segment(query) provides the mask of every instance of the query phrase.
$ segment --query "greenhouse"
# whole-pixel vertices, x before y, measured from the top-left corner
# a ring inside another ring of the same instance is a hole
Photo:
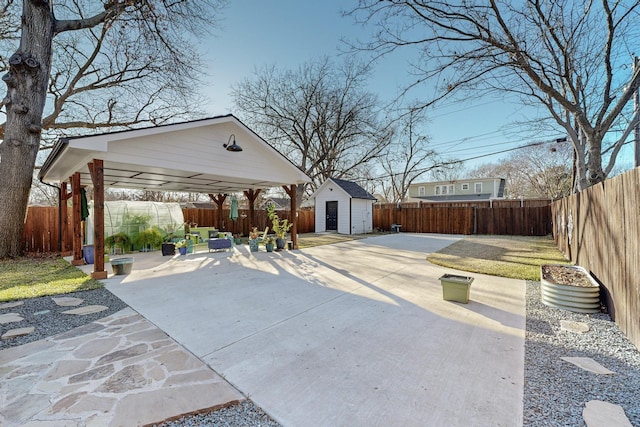
[[[104,231],[105,239],[119,234],[126,235],[134,247],[125,249],[144,249],[145,243],[155,247],[152,241],[135,244],[140,234],[150,229],[162,239],[170,235],[184,236],[184,218],[182,210],[178,203],[171,203],[136,201],[109,201],[104,203]],[[93,244],[93,207],[91,201],[88,206],[90,214],[86,222],[86,244]]]

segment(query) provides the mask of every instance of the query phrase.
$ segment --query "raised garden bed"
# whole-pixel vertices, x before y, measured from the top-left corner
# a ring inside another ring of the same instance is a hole
[[[600,311],[600,286],[590,275],[585,269],[579,266],[549,264],[541,266],[541,300],[543,304],[552,307],[580,313],[595,313]]]

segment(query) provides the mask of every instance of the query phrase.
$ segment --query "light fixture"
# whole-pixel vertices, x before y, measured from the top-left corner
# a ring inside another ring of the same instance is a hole
[[[223,146],[227,151],[236,152],[240,152],[244,150],[240,147],[240,146],[236,144],[235,135],[231,134],[227,143],[223,144]],[[231,145],[229,143],[232,141]]]

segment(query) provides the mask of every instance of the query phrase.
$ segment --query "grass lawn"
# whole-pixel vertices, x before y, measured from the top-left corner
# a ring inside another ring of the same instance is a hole
[[[427,256],[427,260],[437,265],[465,271],[504,277],[528,280],[540,280],[540,264],[570,264],[556,247],[553,239],[546,237],[508,236],[472,236],[459,241],[437,252]]]
[[[351,235],[346,235],[334,233],[324,233],[318,234],[312,233],[298,234],[298,248],[300,249],[323,245],[332,244],[353,240],[361,239],[374,236],[375,233]]]
[[[63,294],[78,291],[90,290],[103,287],[102,283],[93,279],[61,258],[22,258],[15,260],[0,260],[0,302],[50,295]]]

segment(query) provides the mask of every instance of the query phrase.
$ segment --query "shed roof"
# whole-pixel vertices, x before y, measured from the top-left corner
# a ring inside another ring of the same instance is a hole
[[[64,182],[76,172],[80,172],[82,181],[87,183],[91,181],[87,164],[94,159],[104,160],[104,188],[124,188],[157,191],[178,191],[200,193],[228,193],[246,190],[305,183],[310,181],[309,177],[274,148],[231,114],[200,120],[115,132],[66,138],[59,140],[39,173],[39,177],[43,182],[56,183]],[[222,146],[230,141],[231,134],[242,148],[241,152],[228,151]]]
[[[329,178],[333,181],[353,198],[378,200],[372,195],[360,186],[354,182],[336,178]]]
[[[322,183],[310,198],[315,198],[317,194],[323,190],[326,186],[332,182],[338,186],[342,190],[351,198],[363,199],[372,200],[377,200],[377,198],[369,193],[360,186],[354,182],[336,178],[328,178],[323,184]]]

